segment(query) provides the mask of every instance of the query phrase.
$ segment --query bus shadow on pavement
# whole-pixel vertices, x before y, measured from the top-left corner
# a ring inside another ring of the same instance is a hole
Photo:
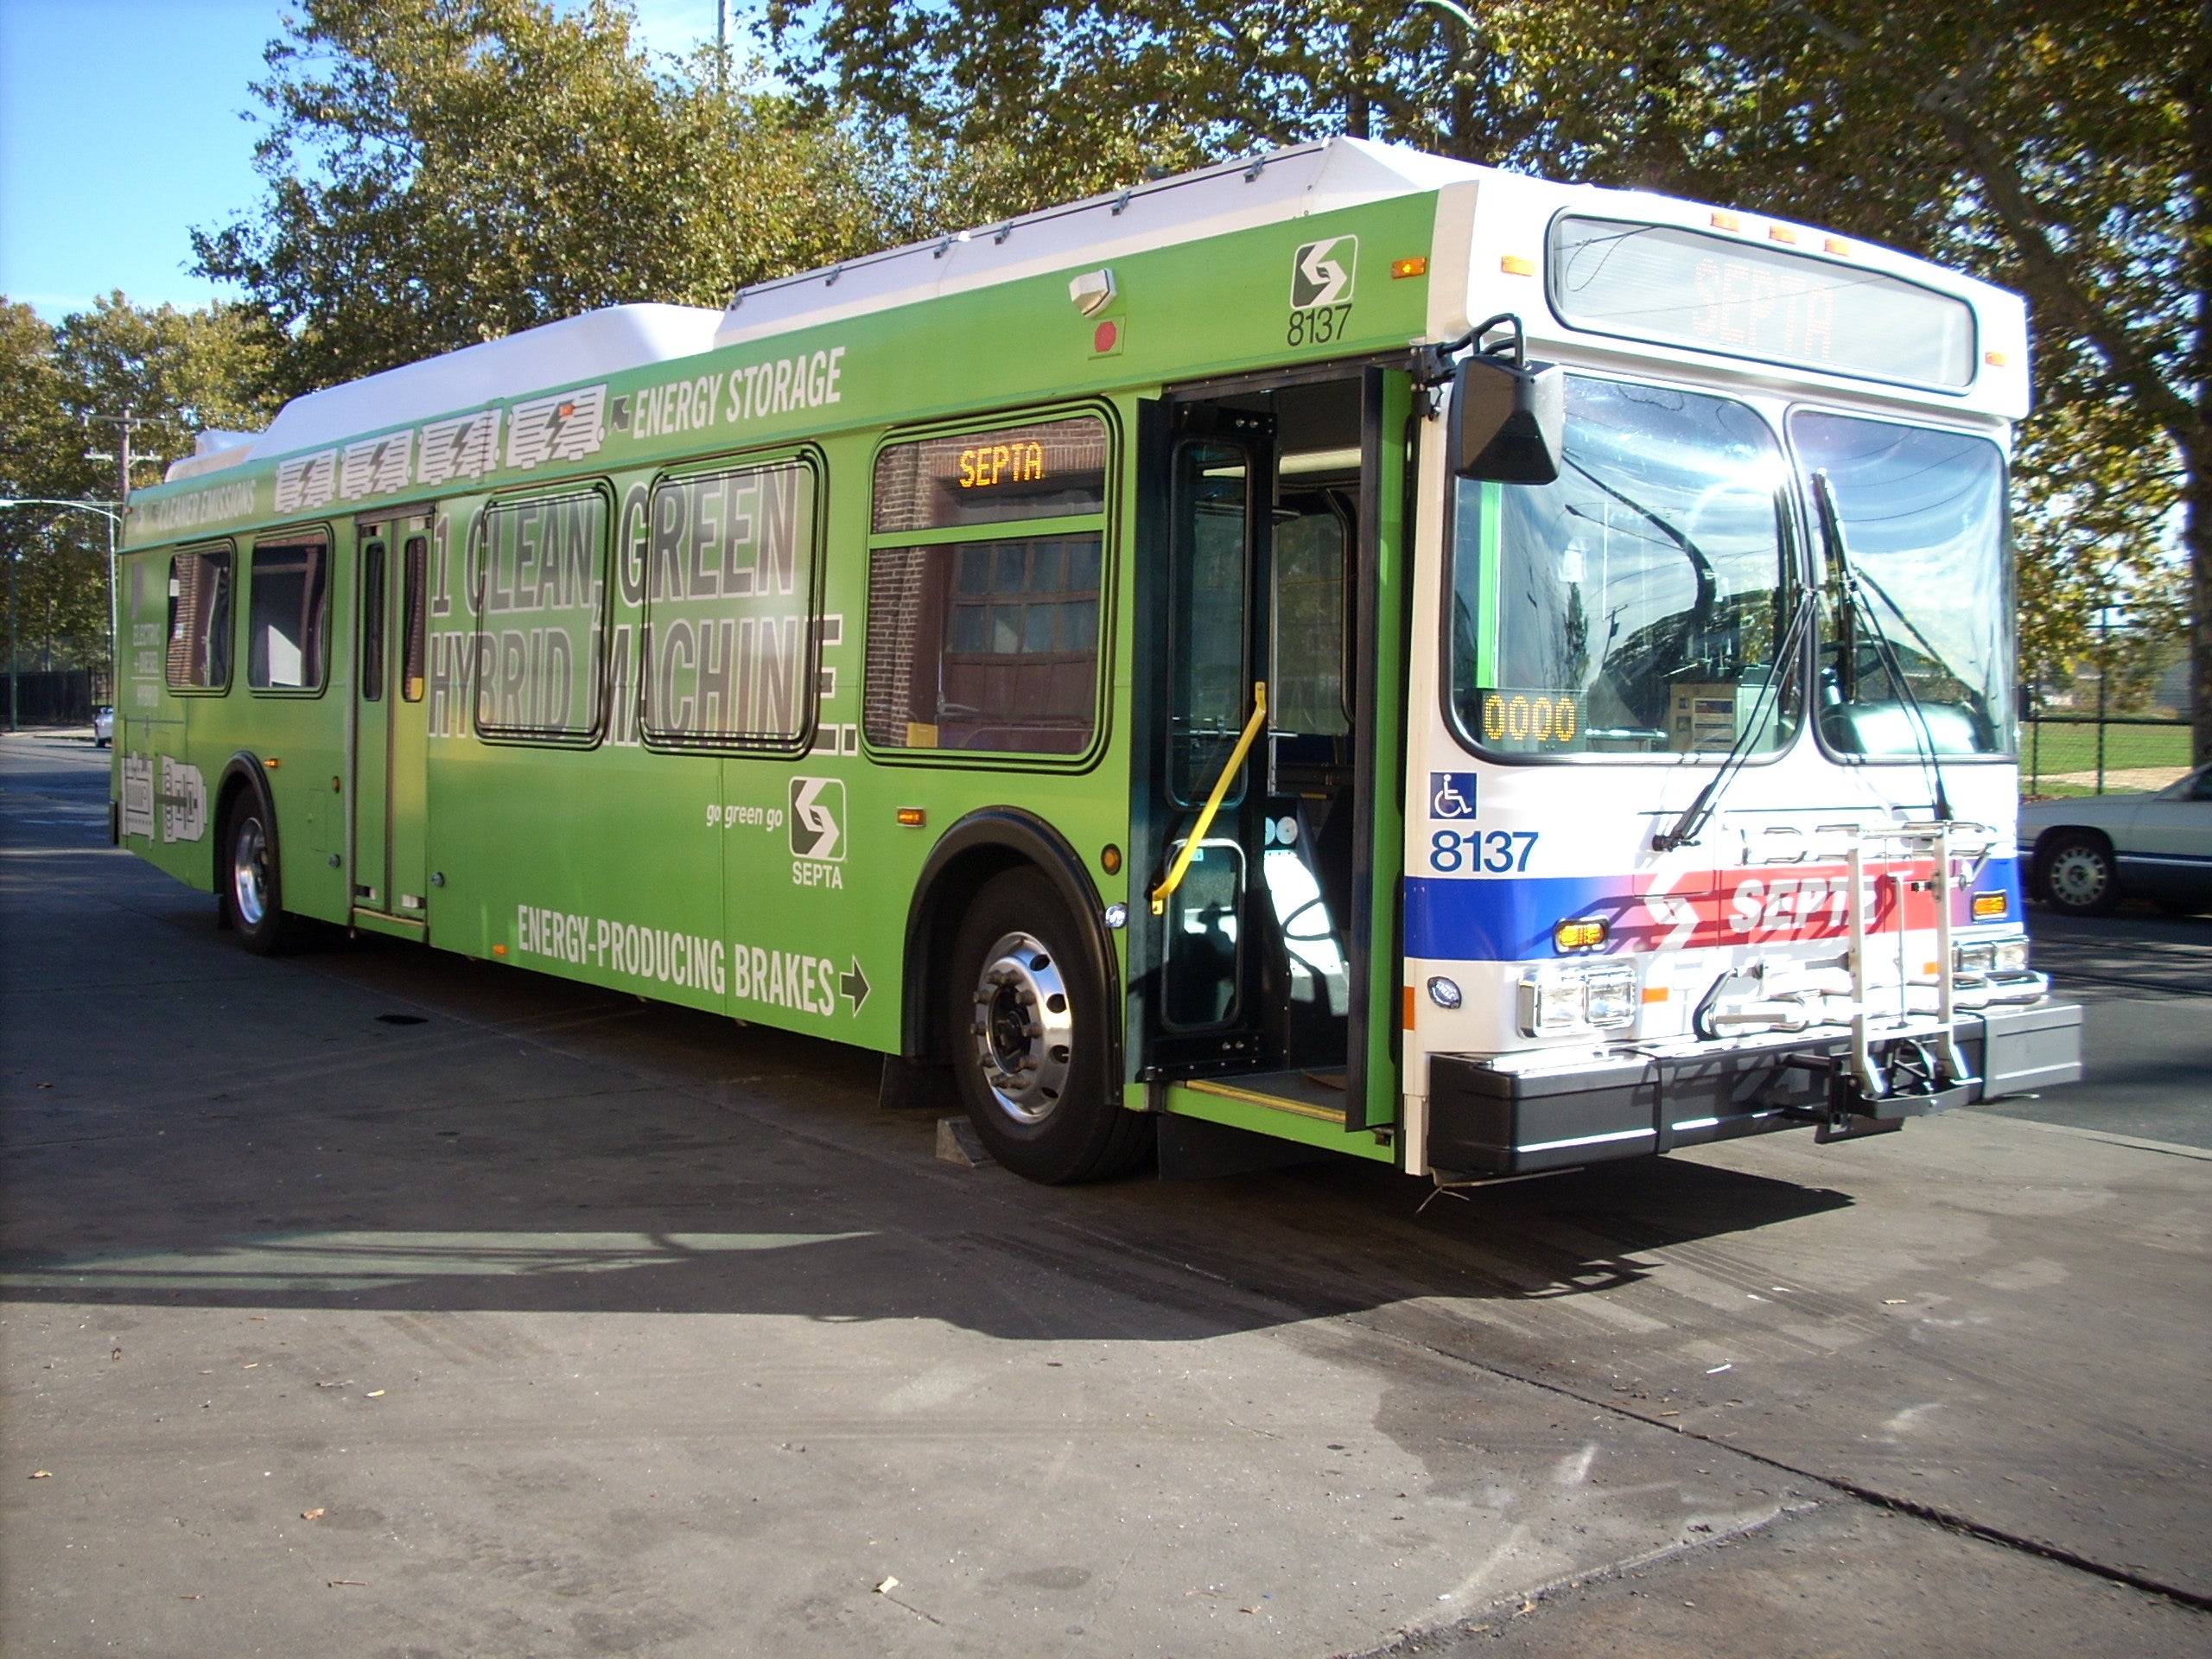
[[[995,1189],[985,1211],[970,1208],[958,1182],[884,1182],[866,1197],[772,1189],[706,1205],[690,1193],[665,1210],[636,1197],[641,1172],[606,1172],[570,1189],[556,1214],[487,1204],[472,1179],[442,1185],[431,1173],[373,1221],[343,1193],[326,1223],[285,1216],[276,1227],[223,1225],[207,1199],[142,1211],[111,1241],[67,1251],[44,1250],[20,1211],[0,1270],[0,1299],[131,1306],[751,1315],[839,1322],[934,1320],[1007,1340],[1191,1340],[1431,1297],[1502,1301],[1540,1300],[1621,1289],[1656,1270],[1645,1252],[1768,1227],[1849,1205],[1846,1195],[1711,1166],[1654,1160],[1415,1208],[1424,1188],[1365,1168],[1309,1169],[1166,1188],[1140,1179],[1072,1194],[1025,1188],[998,1171],[979,1174]],[[173,1165],[171,1191],[188,1195],[196,1184]]]
[[[878,1107],[874,1056],[840,1045],[391,942],[330,938],[300,957],[249,959],[214,928],[207,901],[152,879],[138,912],[139,954],[165,961],[165,985],[94,1033],[20,1028],[7,1065],[0,1300],[119,1306],[740,1314],[830,1321],[934,1320],[1008,1339],[1196,1339],[1430,1296],[1526,1302],[1620,1288],[1655,1272],[1644,1252],[1783,1224],[1850,1205],[1845,1194],[1681,1158],[1618,1163],[1455,1198],[1383,1168],[1348,1160],[1185,1184],[1137,1176],[1092,1187],[1040,1189],[996,1168],[958,1172],[934,1160],[934,1117]],[[120,942],[100,927],[55,933],[48,972],[96,980]]]

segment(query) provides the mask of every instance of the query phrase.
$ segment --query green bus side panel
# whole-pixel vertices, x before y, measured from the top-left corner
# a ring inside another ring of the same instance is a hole
[[[159,786],[163,760],[199,770],[210,798],[196,835],[164,840],[160,822],[125,844],[203,890],[213,874],[214,787],[232,753],[272,759],[287,907],[340,921],[347,912],[343,778],[358,588],[352,514],[435,511],[429,623],[428,937],[439,947],[882,1050],[899,1046],[905,927],[917,879],[938,837],[970,811],[1011,804],[1043,817],[1081,855],[1104,904],[1127,899],[1128,879],[1103,874],[1100,850],[1128,844],[1128,528],[1134,496],[1128,443],[1136,398],[1166,383],[1402,350],[1426,325],[1427,279],[1392,280],[1391,260],[1428,251],[1435,199],[1416,195],[1113,258],[1118,296],[1098,316],[1072,306],[1065,270],[607,377],[604,432],[588,455],[493,472],[460,484],[322,507],[334,551],[330,683],[321,695],[255,696],[243,686],[251,527],[272,523],[273,462],[134,495],[126,541],[154,550],[126,558],[130,652],[117,768],[146,760]],[[1090,397],[1110,399],[1120,424],[1101,739],[1086,758],[989,761],[868,754],[861,739],[871,468],[878,441],[893,427]],[[826,465],[823,617],[836,620],[822,652],[815,748],[798,758],[655,752],[637,734],[639,594],[622,580],[630,510],[664,469],[713,456],[781,451],[814,443]],[[492,497],[597,481],[612,491],[606,730],[592,747],[486,742],[474,734],[469,547],[477,516]],[[232,685],[227,695],[175,695],[162,682],[168,548],[229,536],[237,549]],[[1294,257],[1305,243],[1347,233],[1361,238],[1353,297],[1322,326],[1289,308]],[[791,839],[793,791],[812,781],[843,813],[838,858],[800,857]],[[821,394],[806,402],[766,398],[778,365]],[[908,807],[925,815],[918,829],[897,823]]]

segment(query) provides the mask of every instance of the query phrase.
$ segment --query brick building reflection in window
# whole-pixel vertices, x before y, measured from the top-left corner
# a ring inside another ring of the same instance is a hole
[[[1090,535],[876,550],[872,556],[866,717],[870,741],[880,747],[1077,754],[1088,747],[1092,729],[1097,652],[1102,539]]]

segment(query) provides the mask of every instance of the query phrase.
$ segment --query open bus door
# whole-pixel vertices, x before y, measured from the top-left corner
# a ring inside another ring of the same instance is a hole
[[[1134,835],[1139,890],[1132,894],[1130,1074],[1166,1112],[1350,1151],[1375,1152],[1378,1137],[1344,1132],[1387,1128],[1397,1117],[1398,896],[1402,845],[1405,446],[1412,384],[1405,373],[1373,368],[1176,393],[1141,411]]]
[[[357,629],[353,699],[352,813],[349,824],[351,910],[354,924],[410,938],[424,938],[427,927],[427,704],[425,692],[429,518],[419,517],[360,524],[356,540]]]

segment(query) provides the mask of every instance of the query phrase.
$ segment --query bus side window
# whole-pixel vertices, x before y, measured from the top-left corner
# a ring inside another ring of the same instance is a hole
[[[647,654],[641,656],[643,736],[655,746],[792,752],[804,747],[813,725],[817,696],[815,613],[818,594],[817,472],[812,461],[796,457],[660,481],[647,506],[644,607]]]
[[[231,593],[232,555],[228,547],[181,552],[171,558],[168,580],[166,678],[168,687],[178,690],[227,690],[230,679],[232,606]]]
[[[1078,755],[1090,747],[1095,729],[1104,544],[1107,439],[1104,421],[1088,415],[1016,426],[959,432],[888,445],[877,456],[873,503],[863,719],[870,745],[885,748]]]
[[[480,515],[475,572],[477,625],[474,721],[479,735],[509,740],[583,744],[597,738],[602,717],[603,617],[607,556],[608,501],[603,490],[586,486],[543,495],[495,500]],[[409,671],[420,687],[420,658]],[[415,650],[411,618],[409,650]]]
[[[416,535],[407,539],[403,554],[401,696],[405,702],[421,702],[425,694],[425,668],[427,631],[427,537]]]
[[[365,543],[361,550],[360,589],[360,652],[359,669],[360,696],[365,702],[382,701],[385,695],[386,654],[386,574],[385,543],[379,540]]]
[[[320,538],[257,543],[251,556],[248,639],[248,683],[256,690],[319,690],[324,683],[328,607],[327,545]]]

